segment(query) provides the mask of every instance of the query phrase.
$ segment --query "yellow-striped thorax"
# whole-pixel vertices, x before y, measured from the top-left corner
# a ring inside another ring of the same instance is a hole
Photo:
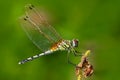
[[[74,40],[61,40],[54,44],[52,46],[50,50],[52,51],[63,50],[68,50],[75,47],[78,47],[78,40],[76,39],[72,39]]]

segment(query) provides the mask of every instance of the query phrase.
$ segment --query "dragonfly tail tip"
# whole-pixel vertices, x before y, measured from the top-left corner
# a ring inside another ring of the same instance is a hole
[[[19,65],[24,64],[22,62],[18,62]]]

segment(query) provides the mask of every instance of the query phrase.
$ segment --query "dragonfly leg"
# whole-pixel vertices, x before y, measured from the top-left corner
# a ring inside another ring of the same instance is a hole
[[[82,52],[76,51],[77,50],[73,51],[74,55],[77,56],[83,56]]]

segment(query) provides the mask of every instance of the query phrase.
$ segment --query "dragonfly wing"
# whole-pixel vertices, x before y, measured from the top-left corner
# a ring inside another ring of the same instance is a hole
[[[22,26],[30,39],[38,48],[44,51],[48,50],[53,44],[61,39],[61,38],[57,32],[56,32],[54,28],[47,23],[47,20],[46,22],[43,16],[41,16],[40,12],[35,9],[32,5],[29,5],[25,8],[27,9],[26,14],[26,15],[20,18],[20,21]]]

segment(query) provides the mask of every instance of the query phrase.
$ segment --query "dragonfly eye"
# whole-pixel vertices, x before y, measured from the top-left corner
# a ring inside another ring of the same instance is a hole
[[[72,42],[72,46],[74,47],[78,47],[78,42],[80,42],[76,39],[73,39]]]

